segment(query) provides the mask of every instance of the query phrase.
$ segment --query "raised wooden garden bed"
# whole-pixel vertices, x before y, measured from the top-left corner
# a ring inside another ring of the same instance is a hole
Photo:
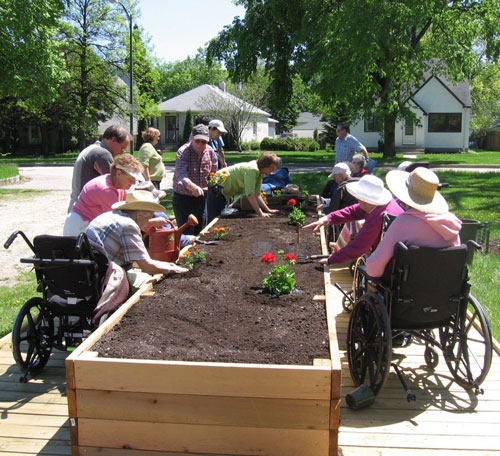
[[[325,270],[324,275],[326,290],[314,297],[315,302],[325,302],[327,308],[329,355],[306,364],[261,364],[255,363],[113,358],[100,356],[93,347],[114,331],[122,318],[144,296],[154,300],[154,287],[149,285],[134,295],[102,326],[66,360],[67,385],[72,451],[72,455],[149,455],[199,454],[220,455],[261,455],[306,456],[337,455],[337,435],[339,423],[341,369],[333,315],[329,310],[329,274]],[[175,280],[167,279],[172,294],[175,295]],[[316,254],[320,252],[320,242],[318,238]]]

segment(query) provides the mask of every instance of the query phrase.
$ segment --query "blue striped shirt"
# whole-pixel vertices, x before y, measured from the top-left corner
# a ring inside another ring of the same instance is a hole
[[[347,134],[344,140],[342,140],[338,136],[335,143],[336,163],[343,162],[348,162],[352,161],[352,158],[355,153],[361,151],[364,147],[357,138],[350,134]]]

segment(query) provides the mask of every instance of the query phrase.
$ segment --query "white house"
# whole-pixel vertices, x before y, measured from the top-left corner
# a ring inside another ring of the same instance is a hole
[[[272,119],[269,113],[258,108],[213,85],[205,84],[158,104],[162,115],[157,119],[156,126],[161,133],[160,147],[178,146],[181,142],[187,111],[191,110],[194,119],[198,116],[213,111],[214,105],[228,104],[252,116],[252,121],[247,122],[242,134],[242,141],[246,142],[254,140],[260,141],[266,137],[274,137],[276,120]]]
[[[314,138],[314,131],[318,129],[318,133],[323,133],[326,131],[325,126],[327,122],[321,121],[321,116],[314,114],[310,112],[302,112],[299,116],[297,120],[297,125],[291,131],[294,137],[303,138]]]
[[[412,124],[402,121],[396,122],[395,137],[395,145],[397,149],[425,150],[432,153],[441,152],[461,152],[468,151],[471,103],[470,87],[468,82],[460,83],[453,85],[443,77],[429,76],[421,86],[415,90],[407,100],[407,104],[420,122]],[[376,121],[373,117],[364,119],[351,125],[350,132],[357,138],[370,150],[377,150],[379,140],[383,139]]]

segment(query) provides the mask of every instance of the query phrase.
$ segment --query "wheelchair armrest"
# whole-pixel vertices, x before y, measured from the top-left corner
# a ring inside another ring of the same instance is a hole
[[[375,277],[369,276],[366,270],[366,265],[359,265],[357,269],[360,273],[364,275],[368,280],[372,282],[376,285],[381,285],[382,283],[382,277]]]

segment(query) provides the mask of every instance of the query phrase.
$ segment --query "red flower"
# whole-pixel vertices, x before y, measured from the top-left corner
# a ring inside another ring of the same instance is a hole
[[[289,261],[296,262],[297,259],[295,255],[293,254],[286,254],[285,257],[286,260]]]
[[[297,203],[297,201],[296,200],[292,198],[293,199],[289,199],[287,203],[288,206],[292,205],[296,205]]]
[[[274,263],[276,260],[275,255],[271,253],[264,253],[261,258],[261,262],[268,263]]]

